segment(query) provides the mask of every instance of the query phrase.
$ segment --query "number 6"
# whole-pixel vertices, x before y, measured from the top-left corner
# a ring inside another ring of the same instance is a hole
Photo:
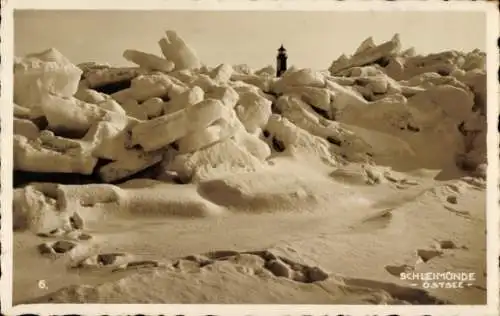
[[[44,280],[39,280],[38,283],[38,287],[41,289],[45,289],[47,288],[46,281]]]

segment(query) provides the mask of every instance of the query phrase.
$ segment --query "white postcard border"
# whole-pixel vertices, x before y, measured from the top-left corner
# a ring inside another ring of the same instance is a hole
[[[95,0],[10,0],[2,5],[1,42],[1,104],[0,110],[2,147],[1,154],[1,207],[2,211],[1,226],[2,259],[1,264],[3,274],[0,283],[0,291],[2,314],[15,315],[26,313],[36,313],[41,315],[74,313],[86,315],[118,314],[177,315],[305,315],[387,315],[391,313],[402,315],[492,315],[498,315],[499,273],[498,269],[499,241],[499,209],[498,174],[499,160],[497,122],[499,113],[498,104],[498,84],[497,72],[499,65],[497,38],[499,34],[498,8],[496,3],[451,1],[452,2],[432,1],[344,1],[304,0],[300,1],[282,0],[264,0],[260,1],[240,0],[200,0],[196,1],[178,0]],[[487,306],[410,306],[302,305],[197,305],[175,304],[166,305],[156,304],[45,304],[12,306],[12,229],[6,229],[12,227],[12,204],[12,146],[5,146],[12,143],[13,125],[12,121],[13,113],[12,103],[13,97],[12,68],[13,64],[13,9],[78,10],[208,10],[241,11],[245,10],[292,11],[322,11],[326,10],[345,11],[387,11],[391,10],[412,11],[479,11],[487,13],[487,40],[488,94],[487,101],[489,105],[487,110],[488,120],[488,173],[487,186],[487,238],[488,256]]]

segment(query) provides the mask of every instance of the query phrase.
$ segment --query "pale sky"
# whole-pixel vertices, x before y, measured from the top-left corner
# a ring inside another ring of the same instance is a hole
[[[257,69],[275,63],[276,50],[282,42],[288,51],[290,65],[319,69],[325,69],[342,53],[351,54],[364,39],[372,35],[376,43],[389,40],[395,32],[401,33],[401,40],[404,48],[415,47],[418,53],[429,53],[452,49],[469,51],[478,48],[486,51],[486,14],[479,12],[382,12],[378,11],[358,12],[325,12],[241,11],[237,12],[223,11],[64,11],[18,10],[14,13],[15,55],[20,56],[54,47],[75,63],[89,61],[108,62],[115,65],[129,65],[122,56],[124,49],[135,49],[162,56],[157,43],[167,29],[175,30],[195,49],[204,63],[212,67],[222,63],[238,64],[245,63]]]

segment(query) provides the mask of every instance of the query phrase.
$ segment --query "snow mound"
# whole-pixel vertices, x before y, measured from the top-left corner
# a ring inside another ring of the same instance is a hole
[[[123,56],[138,67],[118,68],[107,64],[87,63],[75,65],[54,49],[16,59],[14,70],[15,142],[14,169],[20,173],[75,174],[87,177],[90,182],[121,183],[131,179],[143,177],[172,182],[200,182],[267,170],[273,158],[280,156],[317,161],[328,168],[345,166],[351,163],[378,164],[398,170],[425,168],[443,169],[451,165],[477,176],[483,176],[486,162],[486,128],[485,109],[486,91],[485,54],[477,50],[467,53],[451,51],[422,56],[411,49],[403,50],[399,34],[377,46],[371,37],[362,42],[352,56],[342,55],[324,72],[291,67],[279,78],[275,78],[274,68],[269,66],[255,71],[244,65],[231,65],[222,63],[215,67],[205,66],[193,48],[177,33],[169,30],[159,42],[163,57],[132,49],[125,50]]]
[[[58,51],[53,48],[41,52],[28,55],[23,58],[16,58],[14,64],[14,102],[22,106],[30,108],[37,107],[46,94],[55,94],[64,97],[70,97],[77,91],[82,71],[74,65]]]
[[[257,177],[251,174],[234,175],[218,179],[205,181],[200,183],[198,191],[202,196],[216,204],[231,208],[242,209],[252,213],[284,211],[291,212],[310,212],[319,208],[323,208],[328,206],[328,197],[332,193],[324,189],[328,183],[327,179],[319,176],[315,177],[310,175],[308,177],[292,174],[286,174],[270,170],[266,172],[259,172]],[[338,209],[341,209],[341,204],[342,194],[338,193],[339,198]]]
[[[218,216],[223,214],[225,210],[196,193],[196,188],[171,184],[156,181],[147,183],[126,183],[120,187],[106,184],[76,185],[61,185],[53,183],[37,183],[15,190],[13,202],[14,230],[29,230],[35,233],[43,233],[47,234],[58,229],[69,232],[82,227],[74,227],[74,217],[79,218],[83,226],[101,221],[109,217],[120,218],[131,218],[139,216],[150,217],[156,216],[187,217],[197,217]]]
[[[250,304],[254,303],[285,304],[289,303],[316,304],[339,304],[347,300],[351,304],[406,304],[410,303],[429,304],[442,304],[447,303],[423,290],[378,281],[345,277],[326,271],[320,266],[290,259],[286,256],[280,255],[273,249],[267,250],[238,251],[230,250],[215,250],[205,254],[191,255],[157,264],[142,272],[126,276],[118,281],[113,281],[97,285],[78,285],[66,287],[27,303],[43,303],[47,302],[58,303],[164,303],[168,304],[191,303]],[[253,291],[249,294],[248,289],[258,289],[265,284],[267,291]],[[148,288],[147,294],[142,290]],[[274,295],[269,295],[270,290]]]

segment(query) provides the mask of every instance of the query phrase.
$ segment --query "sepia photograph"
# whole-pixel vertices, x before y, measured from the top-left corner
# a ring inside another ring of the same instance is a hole
[[[13,10],[13,94],[12,143],[1,143],[12,148],[12,304],[262,304],[329,305],[487,305],[487,175],[488,91],[487,72],[487,10],[481,10],[459,11],[387,10],[325,11],[295,10],[55,10],[19,9]]]

